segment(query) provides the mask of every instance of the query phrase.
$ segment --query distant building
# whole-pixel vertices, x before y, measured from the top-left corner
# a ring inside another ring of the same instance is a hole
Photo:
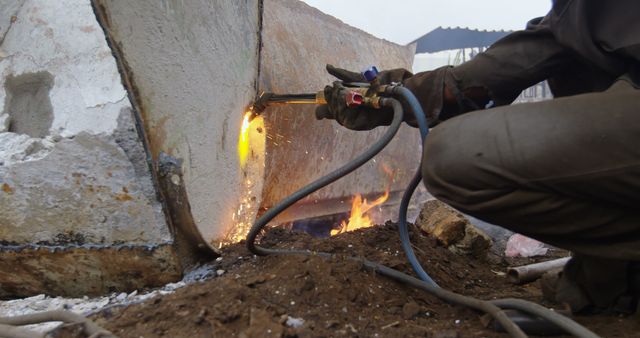
[[[476,55],[490,46],[496,41],[513,32],[511,31],[490,31],[456,27],[457,28],[447,28],[439,27],[411,42],[416,44],[416,54],[414,58],[413,69],[414,73],[433,69],[447,65],[457,65],[472,59]],[[523,91],[514,102],[534,102],[552,98],[553,97],[546,81],[545,81]]]

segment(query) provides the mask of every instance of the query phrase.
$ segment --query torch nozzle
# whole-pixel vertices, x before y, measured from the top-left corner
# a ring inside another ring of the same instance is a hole
[[[297,104],[326,104],[324,97],[324,92],[321,91],[317,93],[291,94],[277,94],[270,92],[262,92],[256,101],[250,106],[249,110],[251,114],[250,120],[263,113],[268,106],[276,105]]]

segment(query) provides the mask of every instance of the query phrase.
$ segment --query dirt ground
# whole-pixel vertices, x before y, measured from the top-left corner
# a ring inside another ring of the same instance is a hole
[[[449,305],[430,295],[364,269],[358,263],[341,258],[326,259],[319,257],[285,256],[254,257],[244,247],[244,242],[224,248],[222,259],[216,262],[218,270],[224,270],[222,276],[183,288],[172,294],[127,307],[110,309],[93,318],[99,324],[121,337],[376,337],[507,337],[507,335],[484,328],[477,313],[461,307]],[[551,307],[559,305],[544,303],[537,283],[523,286],[512,286],[503,274],[509,264],[529,263],[530,259],[512,261],[493,255],[482,258],[463,257],[452,253],[412,227],[412,239],[418,255],[429,274],[442,286],[457,292],[485,299],[516,297],[539,302]],[[339,254],[366,257],[407,273],[410,268],[401,249],[395,224],[387,224],[323,239],[279,229],[272,230],[263,241],[264,245],[294,248],[305,248]],[[577,319],[603,337],[640,337],[640,322],[634,317],[584,317]],[[551,256],[567,254],[556,251]]]

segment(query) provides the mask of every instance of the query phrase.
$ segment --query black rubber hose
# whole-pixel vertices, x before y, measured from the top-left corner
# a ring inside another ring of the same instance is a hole
[[[440,287],[432,285],[426,282],[401,272],[378,263],[373,262],[365,259],[355,258],[351,259],[362,262],[364,266],[373,270],[380,274],[397,280],[404,283],[425,291],[449,303],[465,306],[488,314],[501,324],[504,329],[511,337],[518,338],[525,338],[528,336],[498,307],[490,302],[458,294]]]
[[[544,319],[553,323],[567,332],[577,337],[584,338],[599,338],[599,336],[567,317],[551,311],[543,306],[530,302],[519,299],[497,299],[490,302],[503,309],[512,309],[521,311]]]
[[[408,228],[407,216],[408,208],[412,196],[422,179],[422,176],[420,170],[418,170],[404,193],[399,207],[398,228],[402,247],[409,262],[418,278],[431,285],[438,287],[438,285],[427,273],[419,262],[411,245]]]
[[[288,254],[293,253],[289,250],[269,249],[255,245],[255,240],[262,229],[277,215],[301,199],[314,192],[330,184],[355,170],[367,162],[382,150],[393,138],[397,132],[403,120],[403,111],[402,106],[399,101],[389,98],[382,98],[380,104],[383,106],[392,108],[394,112],[393,120],[391,124],[384,135],[368,149],[360,155],[343,166],[313,182],[290,195],[268,210],[254,223],[247,236],[247,246],[250,251],[258,255],[279,254]]]

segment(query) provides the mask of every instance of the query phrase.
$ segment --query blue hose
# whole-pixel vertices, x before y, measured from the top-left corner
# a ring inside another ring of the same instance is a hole
[[[407,215],[408,209],[412,196],[422,180],[421,170],[422,162],[404,193],[399,207],[398,228],[402,247],[409,262],[419,279],[433,286],[438,287],[438,285],[427,273],[419,262],[411,245],[408,228]],[[421,139],[423,145],[429,131],[428,123],[425,115],[419,103],[411,91],[403,87],[393,86],[388,91],[392,94],[400,96],[405,105],[415,117],[420,131]]]

